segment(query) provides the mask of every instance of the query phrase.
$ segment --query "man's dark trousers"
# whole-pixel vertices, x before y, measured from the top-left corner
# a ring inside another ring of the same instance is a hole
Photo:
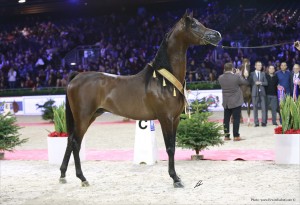
[[[225,137],[229,137],[230,135],[230,122],[231,114],[233,117],[233,137],[238,137],[240,136],[239,132],[240,120],[241,110],[241,106],[237,106],[239,107],[231,108],[232,109],[225,108],[224,111],[224,121],[223,119],[224,127]]]

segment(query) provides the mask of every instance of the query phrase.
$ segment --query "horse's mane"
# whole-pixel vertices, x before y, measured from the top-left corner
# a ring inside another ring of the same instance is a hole
[[[159,49],[156,54],[155,57],[152,62],[145,67],[146,72],[145,81],[146,91],[150,81],[153,77],[153,72],[160,69],[164,68],[170,72],[172,73],[172,67],[170,63],[167,51],[168,41],[169,38],[175,27],[175,25],[164,37],[159,48]],[[158,79],[162,79],[162,77],[156,71],[156,75]]]
[[[164,68],[172,72],[172,67],[171,67],[169,59],[167,53],[167,45],[168,34],[165,35],[167,36],[165,36],[153,61],[152,62],[152,67],[154,70],[158,70],[162,68]]]

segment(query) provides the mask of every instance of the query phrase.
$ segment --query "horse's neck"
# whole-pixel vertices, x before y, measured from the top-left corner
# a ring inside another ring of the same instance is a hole
[[[176,40],[176,39],[169,38],[168,43],[167,50],[170,64],[172,67],[172,73],[183,85],[186,73],[186,58],[187,50],[188,46],[184,45],[185,44],[181,42]]]

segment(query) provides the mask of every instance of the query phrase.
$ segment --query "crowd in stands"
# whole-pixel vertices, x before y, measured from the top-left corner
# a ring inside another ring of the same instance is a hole
[[[153,59],[164,35],[184,13],[184,9],[165,11],[150,11],[140,8],[135,14],[121,13],[114,13],[109,15],[91,16],[87,17],[57,18],[51,15],[47,17],[35,16],[26,16],[20,19],[3,22],[0,26],[0,90],[11,88],[27,88],[38,89],[42,87],[60,87],[66,85],[69,72],[73,70],[86,71],[98,71],[121,75],[130,75],[138,73],[149,62]],[[267,8],[250,13],[241,4],[236,11],[229,7],[221,7],[218,1],[209,4],[204,8],[194,8],[194,17],[208,27],[220,31],[223,37],[222,45],[243,46],[267,45],[285,42],[290,42],[300,39],[300,16],[300,10],[296,8],[267,10]],[[295,50],[292,44],[286,44],[281,46],[262,49],[233,49],[227,50],[220,47],[216,48],[212,46],[196,46],[188,49],[187,81],[216,81],[218,76],[223,73],[223,65],[227,62],[232,61],[235,67],[240,67],[243,58],[248,57],[252,63],[260,59],[265,67],[273,63],[278,70],[280,61],[286,61],[290,70],[293,64],[300,61],[299,52]],[[100,56],[98,62],[92,62],[82,65],[71,66],[62,62],[66,54],[79,45],[97,45],[100,49]]]

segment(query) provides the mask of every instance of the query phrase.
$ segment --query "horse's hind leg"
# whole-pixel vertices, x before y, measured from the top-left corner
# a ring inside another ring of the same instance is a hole
[[[73,134],[70,134],[69,138],[68,136],[68,142],[65,154],[63,160],[62,164],[60,168],[61,172],[61,175],[59,181],[61,183],[66,183],[65,175],[67,170],[68,165],[71,154],[73,149],[72,148],[72,144]]]
[[[250,126],[250,122],[251,108],[250,107],[251,101],[248,101],[247,109],[247,113],[248,117],[247,122],[248,126]]]
[[[81,120],[77,120],[78,124],[77,123],[72,143],[73,153],[75,165],[76,172],[76,176],[82,181],[82,186],[85,187],[90,185],[84,176],[81,167],[81,163],[79,154],[82,140],[88,128],[95,119],[96,117],[100,116],[103,112],[98,111],[91,115],[85,115],[85,117],[82,116],[80,119]]]
[[[175,164],[174,159],[175,151],[176,135],[176,131],[178,126],[179,120],[179,118],[175,120],[167,119],[159,119],[161,126],[164,138],[166,149],[169,158],[168,171],[170,176],[173,180],[175,189],[176,188],[180,188],[184,187],[182,183],[180,178],[177,175],[175,169]]]

